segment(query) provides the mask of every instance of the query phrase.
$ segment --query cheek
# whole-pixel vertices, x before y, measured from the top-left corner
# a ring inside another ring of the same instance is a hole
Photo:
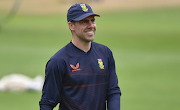
[[[97,27],[95,23],[94,27],[95,31]]]

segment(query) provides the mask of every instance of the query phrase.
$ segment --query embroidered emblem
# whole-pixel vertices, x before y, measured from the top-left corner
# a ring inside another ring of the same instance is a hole
[[[104,65],[103,64],[102,59],[98,59],[97,58],[100,69],[104,69]]]
[[[88,9],[85,4],[80,4],[81,7],[84,12],[87,12],[88,10]]]
[[[72,69],[72,73],[74,71],[82,70],[80,69],[79,68],[79,63],[77,63],[76,66],[75,66],[71,64],[70,65],[73,70]]]

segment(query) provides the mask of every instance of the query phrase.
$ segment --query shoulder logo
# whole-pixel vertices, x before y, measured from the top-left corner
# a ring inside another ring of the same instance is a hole
[[[87,12],[88,10],[88,9],[85,4],[80,4],[81,7],[84,12]]]
[[[79,68],[79,63],[77,63],[76,66],[75,66],[71,64],[70,65],[73,70],[72,69],[72,73],[74,71],[82,70]]]
[[[100,69],[104,69],[104,67],[102,59],[98,59],[97,58]]]

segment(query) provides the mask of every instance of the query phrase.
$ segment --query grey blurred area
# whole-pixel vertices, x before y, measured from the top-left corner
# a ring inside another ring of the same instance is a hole
[[[14,2],[10,9],[7,13],[6,16],[0,19],[0,31],[2,27],[2,26],[7,23],[11,21],[15,16],[18,11],[19,7],[21,6],[22,0],[14,0]]]
[[[15,16],[21,4],[22,0],[15,0],[13,5],[7,15],[3,20],[4,21],[8,22],[10,20]]]
[[[0,91],[7,91],[16,92],[31,91],[41,91],[43,86],[44,78],[42,76],[38,75],[34,78],[31,78],[25,75],[16,73],[14,73],[7,75],[3,76],[0,80]]]

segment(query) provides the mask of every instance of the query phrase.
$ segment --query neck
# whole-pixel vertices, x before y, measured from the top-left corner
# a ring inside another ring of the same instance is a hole
[[[72,39],[72,43],[78,48],[82,50],[87,53],[90,49],[91,47],[91,41],[89,42],[83,42],[78,40]]]

